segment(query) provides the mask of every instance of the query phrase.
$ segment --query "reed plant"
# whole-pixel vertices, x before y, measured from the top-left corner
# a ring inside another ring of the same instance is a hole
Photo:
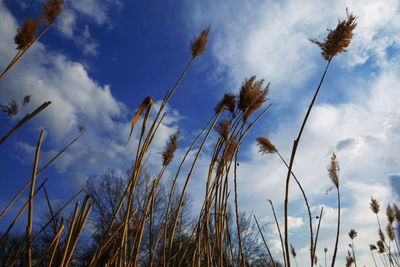
[[[28,199],[13,220],[7,230],[3,232],[0,241],[0,249],[12,243],[11,231],[24,212],[28,210],[25,236],[23,242],[17,242],[16,248],[6,260],[7,266],[119,266],[248,266],[254,264],[249,253],[249,244],[263,243],[266,266],[281,266],[290,267],[293,258],[297,267],[297,250],[289,241],[288,221],[289,215],[289,188],[292,177],[302,194],[307,211],[310,236],[309,254],[311,267],[317,265],[317,247],[324,209],[319,210],[317,229],[313,224],[311,205],[299,178],[293,170],[296,154],[308,120],[333,58],[343,52],[349,46],[356,24],[356,17],[347,12],[347,19],[339,21],[335,29],[330,31],[324,42],[312,39],[322,50],[322,56],[327,62],[320,80],[293,144],[290,160],[286,161],[276,146],[266,137],[257,137],[257,141],[261,154],[276,154],[287,168],[283,216],[284,224],[280,224],[272,200],[269,201],[281,243],[282,256],[273,255],[263,229],[255,215],[253,216],[257,227],[253,230],[240,209],[239,200],[238,172],[240,148],[247,135],[271,107],[268,98],[270,84],[254,76],[244,79],[237,94],[227,92],[216,105],[207,122],[184,152],[183,157],[177,159],[175,154],[180,142],[178,131],[171,135],[161,154],[158,173],[147,180],[144,189],[141,184],[149,154],[155,137],[168,112],[166,108],[190,68],[205,51],[211,27],[206,27],[190,44],[191,55],[181,74],[172,88],[167,91],[158,110],[153,110],[155,101],[150,97],[145,98],[133,116],[127,143],[136,138],[133,162],[127,181],[118,185],[119,192],[115,194],[109,210],[101,206],[95,195],[89,193],[72,207],[73,203],[84,191],[79,191],[61,208],[56,209],[52,206],[42,173],[46,168],[52,164],[84,134],[85,126],[79,126],[79,134],[39,169],[40,154],[43,143],[44,130],[41,132],[37,143],[31,177],[0,214],[1,221],[17,200],[21,200],[25,191],[29,188]],[[378,201],[372,198],[371,207],[377,218],[379,239],[376,245],[370,245],[371,254],[376,265],[375,256],[377,252],[384,266],[399,266],[399,241],[395,234],[395,222],[400,223],[400,213],[396,204],[386,208],[387,226],[383,229],[378,215],[380,208]],[[19,52],[1,76],[0,80],[48,29],[62,11],[63,0],[48,0],[43,9],[43,17],[46,26],[40,34],[36,36],[38,24],[37,20],[28,20],[18,33],[16,40]],[[210,150],[202,203],[197,215],[191,224],[184,223],[183,214],[188,198],[188,188],[206,145]],[[340,233],[340,198],[339,163],[334,152],[327,169],[329,177],[337,193],[338,210],[336,235],[331,266],[335,267]],[[50,216],[40,228],[34,230],[33,218],[35,211],[35,201],[40,190],[44,193]],[[104,215],[100,231],[90,234],[88,240],[83,242],[93,210]],[[160,188],[164,186],[167,170],[173,173],[170,186],[166,190],[164,208],[161,213],[157,213]],[[354,240],[358,233],[353,229],[349,234],[351,245],[346,260],[348,266],[357,265]],[[51,103],[47,102],[15,126],[0,142],[4,142],[11,134]],[[86,247],[91,247],[84,260],[78,261],[80,250]],[[37,249],[37,243],[46,234],[48,241],[44,247]],[[249,238],[251,231],[260,235],[261,241]],[[327,248],[324,248],[325,267],[327,265]],[[173,161],[177,162],[176,170],[170,169]],[[65,210],[69,208],[73,211],[69,214]]]

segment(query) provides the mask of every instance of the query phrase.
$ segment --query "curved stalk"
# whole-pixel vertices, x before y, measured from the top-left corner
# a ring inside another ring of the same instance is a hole
[[[313,106],[320,90],[325,77],[329,67],[331,60],[329,60],[326,66],[325,70],[312,100],[306,114],[304,119],[297,137],[294,141],[290,161],[286,181],[285,193],[284,210],[285,244],[287,265],[290,267],[290,256],[288,252],[289,250],[288,226],[288,207],[289,187],[290,179],[297,149],[303,132],[307,121],[311,112]]]

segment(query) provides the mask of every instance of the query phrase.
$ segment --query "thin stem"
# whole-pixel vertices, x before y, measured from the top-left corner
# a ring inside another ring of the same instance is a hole
[[[240,228],[239,213],[238,201],[237,182],[237,168],[238,154],[236,151],[235,155],[234,172],[234,184],[235,202],[236,222],[237,227],[237,231],[239,243],[239,253],[241,262],[244,267],[244,259],[242,247],[242,241]]]
[[[315,240],[315,244],[313,248],[313,253],[314,257],[312,261],[312,262],[314,266],[315,258],[315,254],[317,246],[318,239],[320,227],[322,219],[323,211],[324,207],[321,207],[321,208],[318,224],[316,236]]]
[[[284,265],[287,266],[286,262],[285,251],[284,244],[280,228],[279,224],[274,207],[272,201],[268,199],[269,204],[270,203],[272,211],[273,211],[274,219],[275,219],[275,223],[277,227],[280,239],[282,250],[283,255]]]
[[[253,215],[255,220],[260,234],[263,240],[263,242],[266,248],[271,260],[274,267],[276,267],[276,265],[273,259],[272,255],[268,246],[266,242],[261,229],[257,220],[256,216],[254,215]]]
[[[356,256],[355,255],[355,251],[353,239],[351,239],[352,245],[352,252],[354,260],[355,267],[357,267]]]
[[[41,131],[37,145],[35,155],[34,163],[32,172],[31,187],[29,197],[28,219],[27,230],[27,257],[28,267],[32,267],[32,251],[31,240],[32,236],[33,212],[33,201],[35,188],[35,184],[37,176],[37,170],[40,152],[42,142],[44,134],[44,133],[43,129]]]
[[[375,265],[375,267],[378,267],[374,256],[372,250],[370,250],[371,254],[372,257]]]
[[[316,99],[321,87],[325,77],[331,61],[330,59],[327,64],[324,72],[316,91],[308,109],[297,137],[293,144],[293,146],[290,161],[287,175],[286,179],[285,198],[284,206],[285,238],[285,247],[287,252],[289,251],[289,247],[288,226],[288,208],[289,188],[289,184],[295,157],[297,149],[299,143],[304,129],[309,116]],[[290,257],[289,253],[286,253],[286,256],[288,267],[290,267]]]
[[[308,200],[308,199],[303,188],[301,184],[296,176],[292,170],[291,173],[293,177],[301,192],[305,202],[308,214],[309,225],[310,233],[310,255],[311,267],[313,266],[315,250],[313,250],[314,246],[313,228],[312,221],[312,216],[310,206]],[[278,150],[276,152],[280,158],[287,168],[289,168],[289,166]],[[286,263],[286,258],[285,261]]]
[[[338,216],[337,225],[336,238],[334,252],[332,260],[331,267],[334,267],[335,265],[336,256],[337,252],[339,239],[340,225],[340,191],[338,186],[337,190],[337,194],[338,208]]]

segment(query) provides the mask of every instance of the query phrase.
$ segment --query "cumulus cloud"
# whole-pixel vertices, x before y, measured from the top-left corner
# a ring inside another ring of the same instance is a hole
[[[41,129],[45,129],[45,138],[42,148],[42,163],[44,163],[55,155],[58,151],[78,134],[77,124],[84,124],[87,129],[86,133],[66,152],[56,161],[55,166],[59,172],[71,174],[71,182],[82,186],[83,174],[97,174],[110,167],[127,168],[132,160],[135,145],[137,145],[136,132],[135,136],[128,146],[125,145],[130,129],[130,121],[133,111],[115,98],[111,91],[111,85],[100,84],[92,77],[83,64],[71,60],[65,55],[48,48],[43,43],[37,42],[27,54],[8,74],[1,82],[0,98],[4,100],[11,99],[21,99],[26,95],[31,95],[30,109],[36,107],[46,101],[50,101],[53,103],[30,123],[36,134]],[[0,43],[0,67],[4,68],[16,51],[13,39],[17,28],[17,24],[14,18],[0,0],[0,14],[2,18],[0,29],[2,36]],[[157,152],[164,146],[170,134],[176,130],[175,124],[179,117],[177,111],[168,108],[168,113],[155,138],[153,147]],[[25,161],[31,162],[34,148],[34,142],[22,140],[15,140],[15,149],[20,152],[13,156]],[[85,27],[86,37],[90,37],[89,29]]]
[[[352,44],[348,50],[348,54],[338,59],[338,66],[349,67],[363,64],[369,60],[378,65],[385,64],[390,49],[399,48],[400,44],[399,33],[399,7],[400,3],[396,0],[377,1],[351,1],[347,0],[333,1],[311,1],[307,0],[269,1],[254,0],[245,2],[237,0],[228,2],[222,1],[202,1],[190,2],[186,8],[190,17],[193,27],[199,28],[209,24],[214,25],[210,43],[212,52],[218,63],[218,69],[222,75],[226,74],[224,81],[230,81],[229,88],[238,84],[245,78],[255,74],[271,82],[273,99],[280,98],[279,103],[285,100],[290,101],[293,94],[305,89],[301,87],[315,72],[319,63],[315,60],[320,57],[318,48],[309,42],[307,38],[314,37],[323,39],[326,34],[326,28],[334,28],[339,17],[344,18],[346,6],[358,16],[358,26]]]

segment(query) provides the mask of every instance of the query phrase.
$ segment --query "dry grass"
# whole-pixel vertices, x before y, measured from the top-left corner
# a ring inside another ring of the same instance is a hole
[[[237,167],[239,163],[239,150],[244,138],[271,106],[266,104],[270,85],[252,75],[242,83],[238,96],[228,92],[216,106],[209,121],[198,134],[180,160],[171,185],[167,192],[168,198],[166,209],[161,217],[162,225],[155,230],[156,195],[167,169],[173,160],[178,144],[179,132],[172,134],[163,152],[159,174],[148,184],[141,208],[134,205],[139,194],[138,183],[155,136],[165,117],[165,108],[191,66],[205,51],[211,27],[207,27],[190,43],[191,57],[175,85],[167,93],[155,115],[150,116],[155,101],[150,97],[145,98],[132,119],[131,130],[127,139],[128,143],[138,127],[138,140],[130,178],[120,195],[109,219],[104,227],[105,231],[98,236],[86,266],[229,266],[247,266],[251,264],[245,250],[244,223],[240,216],[237,180]],[[79,252],[78,248],[93,207],[93,199],[86,195],[82,203],[76,202],[71,216],[64,220],[59,218],[83,191],[78,192],[60,209],[53,208],[45,187],[46,180],[41,175],[42,171],[52,164],[85,133],[85,126],[79,126],[79,135],[63,148],[43,168],[38,168],[44,132],[40,134],[31,178],[9,203],[0,215],[1,220],[29,186],[29,199],[0,238],[0,246],[5,245],[11,230],[27,208],[28,218],[25,242],[20,243],[7,264],[11,266],[73,266]],[[317,265],[317,245],[323,212],[322,206],[315,237],[310,207],[305,191],[292,169],[300,140],[311,111],[333,58],[344,51],[350,43],[356,24],[354,15],[348,14],[347,20],[339,21],[336,29],[330,31],[324,42],[313,40],[322,50],[322,55],[328,62],[294,143],[289,165],[275,146],[267,137],[258,137],[257,140],[261,154],[277,154],[287,168],[283,232],[276,215],[273,203],[269,201],[281,241],[282,257],[273,257],[263,233],[263,229],[254,215],[255,221],[272,266],[281,266],[279,261],[290,267],[292,257],[296,262],[297,253],[293,245],[289,246],[288,223],[289,188],[290,178],[293,177],[302,193],[307,208],[310,230],[310,267]],[[379,217],[380,206],[377,200],[371,199],[371,209],[377,216],[379,239],[376,245],[369,245],[374,263],[376,252],[385,266],[399,265],[398,242],[393,224],[400,221],[400,212],[396,204],[386,208],[387,225],[382,229]],[[191,227],[182,230],[182,212],[193,173],[206,144],[212,148],[204,191],[204,199],[197,218]],[[62,11],[63,0],[48,0],[43,7],[45,29],[36,37],[40,20],[28,20],[18,31],[16,38],[19,52],[1,76],[0,80],[54,22]],[[334,153],[328,168],[328,175],[337,191],[338,203],[338,213],[337,232],[331,265],[334,266],[338,247],[340,223],[340,198],[339,165]],[[34,200],[43,188],[50,213],[50,219],[36,232],[32,221],[34,214]],[[352,252],[347,255],[347,267],[357,263],[355,245],[357,232],[353,229],[349,234]],[[46,247],[41,250],[41,255],[34,254],[35,243],[50,228],[52,233]],[[9,132],[0,142],[4,142],[11,134],[50,104],[46,103],[34,112],[28,115]],[[218,134],[216,141],[209,145],[210,137],[215,130]],[[183,164],[188,164],[188,172],[182,177]],[[231,196],[230,185],[233,181],[234,201]],[[234,248],[232,242],[237,235],[238,246]],[[180,192],[176,193],[178,183],[183,184]],[[149,231],[148,242],[144,233],[148,226]],[[36,187],[37,180],[42,180],[41,186]],[[234,213],[230,209],[230,204],[234,204]],[[189,233],[182,239],[182,231]],[[143,254],[145,244],[148,254]],[[189,154],[193,155],[189,163]],[[327,262],[325,249],[325,267]],[[231,225],[234,220],[235,228]]]

